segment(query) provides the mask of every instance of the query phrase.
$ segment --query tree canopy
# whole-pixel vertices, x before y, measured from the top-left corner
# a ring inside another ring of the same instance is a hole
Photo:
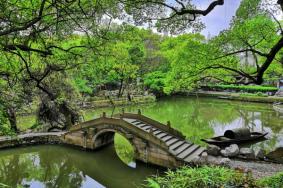
[[[256,84],[262,84],[266,81],[276,79],[282,75],[282,60],[283,32],[280,20],[273,14],[277,11],[282,12],[283,1],[279,0],[275,4],[268,1],[258,0],[242,0],[240,6],[231,22],[230,27],[209,40],[199,32],[206,26],[201,21],[201,16],[208,16],[216,7],[220,7],[225,3],[230,3],[223,0],[213,0],[204,9],[200,9],[192,0],[176,0],[172,1],[162,0],[65,0],[61,1],[53,0],[37,0],[25,1],[11,0],[7,1],[1,0],[0,5],[0,87],[0,120],[1,124],[9,124],[17,132],[16,119],[17,110],[33,101],[38,101],[38,110],[37,114],[39,123],[47,123],[53,127],[66,129],[80,120],[76,102],[86,95],[93,95],[98,88],[109,85],[116,85],[119,89],[119,98],[129,86],[135,84],[138,77],[146,88],[159,95],[194,89],[205,83]]]

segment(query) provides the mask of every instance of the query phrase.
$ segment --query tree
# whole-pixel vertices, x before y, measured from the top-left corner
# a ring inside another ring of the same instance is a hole
[[[1,78],[5,81],[12,80],[18,85],[19,91],[36,91],[41,97],[43,102],[55,102],[52,108],[49,112],[59,112],[56,118],[63,115],[65,117],[64,124],[61,128],[65,128],[70,126],[70,121],[73,125],[76,114],[69,105],[67,101],[60,98],[62,93],[59,87],[52,87],[55,85],[60,85],[64,80],[55,79],[54,74],[60,74],[69,69],[76,68],[76,63],[71,63],[70,58],[76,61],[78,57],[82,57],[83,51],[81,50],[89,49],[93,51],[98,45],[101,45],[97,39],[102,39],[106,34],[108,29],[107,25],[110,20],[105,19],[105,10],[110,4],[94,1],[63,1],[65,2],[43,0],[29,1],[12,1],[1,1],[1,16],[0,20],[2,27],[0,29],[0,38],[2,42],[0,44],[0,52],[2,57],[1,62],[2,65],[12,66],[15,69],[1,69]],[[16,130],[15,119],[15,105],[11,104],[5,103],[6,110],[12,127]],[[45,113],[39,113],[40,118],[51,123],[54,119]],[[75,32],[84,33],[85,37],[83,38],[84,42],[73,38]],[[13,88],[13,101],[17,98],[22,98],[18,91]],[[94,36],[100,36],[95,38],[96,42],[95,44],[91,38]],[[112,16],[114,16],[115,7],[112,7]],[[16,10],[17,14],[10,14]],[[42,104],[46,108],[50,105]],[[56,83],[50,83],[51,80]],[[8,87],[12,84],[6,84]],[[71,118],[72,121],[66,120]],[[58,102],[59,97],[61,102]]]
[[[137,76],[138,69],[145,70],[145,64],[158,64],[164,61],[163,56],[155,53],[159,48],[157,44],[162,37],[158,37],[150,32],[143,30],[139,31],[137,37],[133,31],[129,36],[129,29],[139,30],[133,27],[122,25],[122,27],[112,24],[112,20],[118,19],[128,22],[127,18],[131,17],[136,24],[149,25],[154,24],[159,31],[165,31],[173,33],[178,33],[189,30],[199,30],[204,26],[200,23],[199,16],[206,16],[217,6],[223,5],[224,0],[216,0],[212,2],[203,10],[198,9],[189,1],[178,1],[170,2],[163,0],[154,1],[144,0],[137,1],[127,0],[105,0],[90,1],[86,0],[60,1],[39,0],[31,1],[20,1],[12,0],[0,2],[1,16],[0,21],[1,25],[0,32],[0,53],[1,57],[0,68],[0,81],[4,83],[5,89],[2,93],[12,93],[12,95],[4,95],[0,97],[3,104],[4,110],[14,130],[16,130],[16,122],[15,109],[38,96],[41,100],[38,117],[52,126],[60,123],[60,128],[67,129],[78,120],[76,111],[69,102],[70,96],[76,93],[74,86],[78,86],[81,91],[89,93],[99,83],[104,83],[114,81],[120,81],[119,97],[123,93],[124,85]],[[74,85],[67,74],[76,75],[70,70],[79,66],[84,68],[84,77],[76,76]],[[153,46],[154,53],[149,54],[145,46]],[[146,38],[155,38],[147,44],[142,42]],[[13,101],[12,103],[5,102],[7,97]],[[113,40],[118,35],[119,39]],[[18,12],[12,15],[11,12]],[[121,33],[120,28],[124,28]],[[103,73],[98,73],[101,69]],[[140,71],[141,76],[144,71]]]
[[[132,64],[131,57],[129,53],[129,46],[125,43],[124,43],[119,42],[115,44],[111,46],[110,45],[109,51],[110,49],[109,53],[112,54],[106,58],[106,62],[102,62],[105,63],[107,67],[108,65],[108,72],[107,76],[109,80],[114,81],[119,81],[120,83],[118,95],[118,97],[121,97],[125,88],[124,87],[125,83],[127,85],[130,79],[131,79],[135,78],[137,74],[138,66],[134,64]]]
[[[119,2],[123,3],[125,11],[128,15],[130,15],[136,25],[142,25],[146,23],[151,26],[155,26],[159,31],[165,32],[169,32],[173,34],[179,34],[185,31],[192,30],[199,31],[204,25],[200,22],[200,16],[207,16],[215,7],[220,6],[224,4],[224,0],[215,0],[209,3],[206,9],[199,9],[189,0],[182,1],[178,0],[171,1],[161,0],[120,0]]]
[[[171,64],[172,71],[171,72],[172,81],[176,84],[169,84],[172,88],[168,88],[168,91],[180,88],[185,88],[192,84],[189,88],[196,87],[197,80],[208,79],[208,78],[223,82],[237,84],[262,84],[265,79],[272,76],[279,76],[282,71],[282,65],[280,61],[283,43],[281,24],[275,18],[270,12],[263,8],[260,0],[256,1],[244,0],[237,11],[236,16],[233,20],[229,29],[224,31],[218,36],[207,42],[203,41],[202,45],[192,48],[195,43],[190,44],[183,46],[186,42],[179,41],[169,56],[173,57],[169,61],[177,63]],[[254,65],[245,63],[239,57],[243,54],[251,56],[254,60]],[[191,59],[193,55],[195,58]]]
[[[159,71],[154,71],[154,72],[146,74],[144,78],[144,85],[150,89],[155,95],[160,96],[164,93],[164,89],[166,80],[166,73]]]
[[[168,94],[174,92],[185,90],[190,90],[194,88],[198,87],[200,81],[211,78],[216,78],[218,77],[224,80],[228,79],[225,72],[220,70],[212,72],[208,67],[212,66],[211,65],[211,59],[214,54],[210,45],[211,44],[207,44],[205,37],[199,34],[187,34],[176,37],[168,38],[163,41],[161,50],[164,55],[170,63],[170,69],[166,76],[164,91]],[[235,63],[232,60],[224,62],[231,64]]]
[[[242,77],[234,83],[252,84],[250,83],[258,84],[262,84],[264,80],[264,73],[268,72],[269,67],[275,67],[270,65],[277,65],[279,72],[281,69],[280,61],[278,61],[283,44],[283,38],[281,24],[276,20],[274,16],[270,15],[267,11],[259,8],[260,1],[251,1],[247,0],[242,2],[240,7],[237,12],[236,17],[233,21],[231,28],[227,31],[224,31],[219,37],[217,45],[220,45],[222,50],[222,54],[215,58],[215,59],[243,53],[250,53],[253,57],[256,64],[254,68],[249,67],[249,69],[243,70],[243,68],[237,68],[235,69],[231,67],[226,68],[221,66],[218,68],[226,69]],[[254,8],[252,8],[249,14],[246,13],[248,5],[253,5]],[[260,30],[257,28],[261,28]]]

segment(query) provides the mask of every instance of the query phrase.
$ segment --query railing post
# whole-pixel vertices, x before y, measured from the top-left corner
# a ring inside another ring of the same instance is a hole
[[[153,134],[153,128],[151,127],[149,131],[150,134]]]
[[[122,114],[126,113],[125,112],[124,108],[122,108]]]
[[[170,133],[172,128],[171,127],[171,122],[169,121],[167,121],[168,130]]]
[[[138,115],[141,115],[141,111],[142,110],[138,109]]]
[[[104,117],[106,117],[106,112],[103,112],[102,117],[106,118]]]

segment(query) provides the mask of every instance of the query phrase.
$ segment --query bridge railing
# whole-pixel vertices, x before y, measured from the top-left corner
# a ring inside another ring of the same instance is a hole
[[[170,134],[179,138],[185,139],[186,137],[179,131],[171,127],[169,122],[169,125],[168,126],[157,121],[147,117],[141,114],[140,109],[138,113],[139,114],[127,113],[122,112],[120,115],[121,117],[128,118],[136,119],[153,126]]]
[[[137,127],[133,126],[131,124],[120,118],[109,118],[105,116],[105,113],[102,117],[92,120],[81,123],[74,126],[73,126],[67,134],[70,133],[86,129],[88,128],[97,126],[102,125],[119,126],[124,128],[128,130],[132,134],[142,138],[146,140],[149,140],[155,144],[159,145],[162,148],[169,150],[169,148],[166,144],[165,142],[160,139],[159,139],[152,134],[150,133],[146,133],[145,135],[145,132]]]

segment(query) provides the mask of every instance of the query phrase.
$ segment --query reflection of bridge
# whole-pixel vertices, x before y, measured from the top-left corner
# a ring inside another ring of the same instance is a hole
[[[139,114],[123,113],[115,117],[116,118],[106,117],[105,113],[99,118],[79,124],[71,128],[69,132],[65,133],[63,140],[64,143],[79,146],[88,149],[96,149],[113,143],[114,135],[115,133],[119,133],[128,139],[131,143],[135,152],[135,159],[148,163],[166,167],[176,167],[185,163],[190,163],[204,152],[204,148],[185,140],[185,137],[178,131],[170,127],[170,123],[167,125],[162,124],[154,120],[142,115],[139,110]]]

